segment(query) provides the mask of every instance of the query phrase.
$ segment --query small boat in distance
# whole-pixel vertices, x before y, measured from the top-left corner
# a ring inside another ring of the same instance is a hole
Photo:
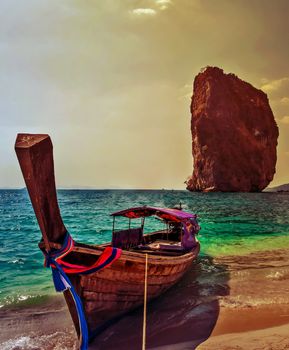
[[[98,245],[91,245],[74,242],[63,223],[58,205],[55,184],[52,145],[49,135],[39,134],[18,134],[15,145],[16,152],[27,188],[42,234],[42,239],[39,246],[45,256],[46,266],[52,268],[53,278],[56,290],[63,292],[80,341],[80,349],[86,349],[89,340],[102,330],[112,320],[143,304],[145,295],[150,300],[160,295],[182,278],[198,255],[200,246],[196,236],[200,228],[197,222],[196,215],[177,209],[143,206],[122,210],[111,214],[113,218],[112,238],[111,242]],[[155,216],[164,222],[164,230],[144,234],[145,219],[150,216]],[[116,230],[116,217],[124,217],[128,219],[128,229]],[[141,225],[132,227],[131,221],[139,219]],[[145,278],[147,292],[144,293]]]

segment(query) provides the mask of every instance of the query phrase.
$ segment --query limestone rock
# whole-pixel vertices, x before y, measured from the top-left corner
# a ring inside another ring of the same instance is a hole
[[[208,67],[197,75],[194,82],[194,88],[191,106],[192,117],[191,121],[192,143],[192,150],[194,161],[194,168],[192,176],[187,180],[187,189],[193,191],[254,192],[262,191],[273,179],[277,157],[276,152],[278,129],[266,94],[233,74],[225,74],[222,69],[215,67]]]

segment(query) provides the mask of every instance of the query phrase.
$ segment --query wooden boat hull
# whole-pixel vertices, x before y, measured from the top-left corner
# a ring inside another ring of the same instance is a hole
[[[121,257],[110,266],[100,271],[87,275],[82,275],[78,276],[70,275],[71,282],[81,297],[90,332],[94,332],[97,329],[102,327],[107,321],[118,317],[143,304],[144,298],[145,255],[146,254],[127,251],[123,251]],[[148,255],[148,301],[160,295],[172,286],[182,278],[198,255],[200,248],[198,244],[193,250],[185,254],[173,256]],[[87,260],[88,255],[94,257],[101,254],[101,248],[75,247],[75,254],[79,255],[78,259]],[[77,318],[73,317],[73,305],[68,299],[68,304],[77,330],[78,324]]]

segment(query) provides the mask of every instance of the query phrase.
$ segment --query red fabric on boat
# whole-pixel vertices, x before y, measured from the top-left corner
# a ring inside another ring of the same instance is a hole
[[[112,259],[110,259],[115,248],[111,247],[106,247],[103,252],[95,263],[89,266],[76,265],[72,264],[66,262],[61,259],[57,259],[57,262],[61,265],[64,272],[68,274],[80,274],[86,272],[88,272],[102,265],[106,267],[110,266],[113,262],[119,258],[121,254],[121,249],[117,249],[116,254],[116,256]]]
[[[190,218],[196,218],[196,214],[187,213],[187,212],[178,209],[164,208],[145,206],[141,207],[138,207],[130,208],[110,214],[113,216],[123,216],[131,219],[136,218],[145,217],[155,215],[161,218],[166,220],[180,222]]]
[[[71,236],[67,233],[62,247],[58,250],[55,251],[48,254],[44,252],[45,260],[44,264],[46,267],[51,266],[52,268],[56,268],[55,264],[51,260],[52,258],[56,262],[61,266],[63,271],[68,274],[87,274],[109,266],[116,260],[121,256],[121,249],[113,247],[106,247],[95,263],[89,266],[81,265],[70,263],[64,260],[65,257],[71,252],[72,252],[75,245],[74,241]]]

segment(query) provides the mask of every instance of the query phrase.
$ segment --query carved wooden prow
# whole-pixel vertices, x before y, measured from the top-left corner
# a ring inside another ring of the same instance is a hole
[[[50,243],[61,243],[67,230],[64,225],[61,217],[57,199],[54,174],[53,151],[52,143],[49,135],[43,134],[18,134],[15,145],[15,149],[20,165],[26,185],[42,234],[45,245],[45,249],[49,251],[51,247]]]

